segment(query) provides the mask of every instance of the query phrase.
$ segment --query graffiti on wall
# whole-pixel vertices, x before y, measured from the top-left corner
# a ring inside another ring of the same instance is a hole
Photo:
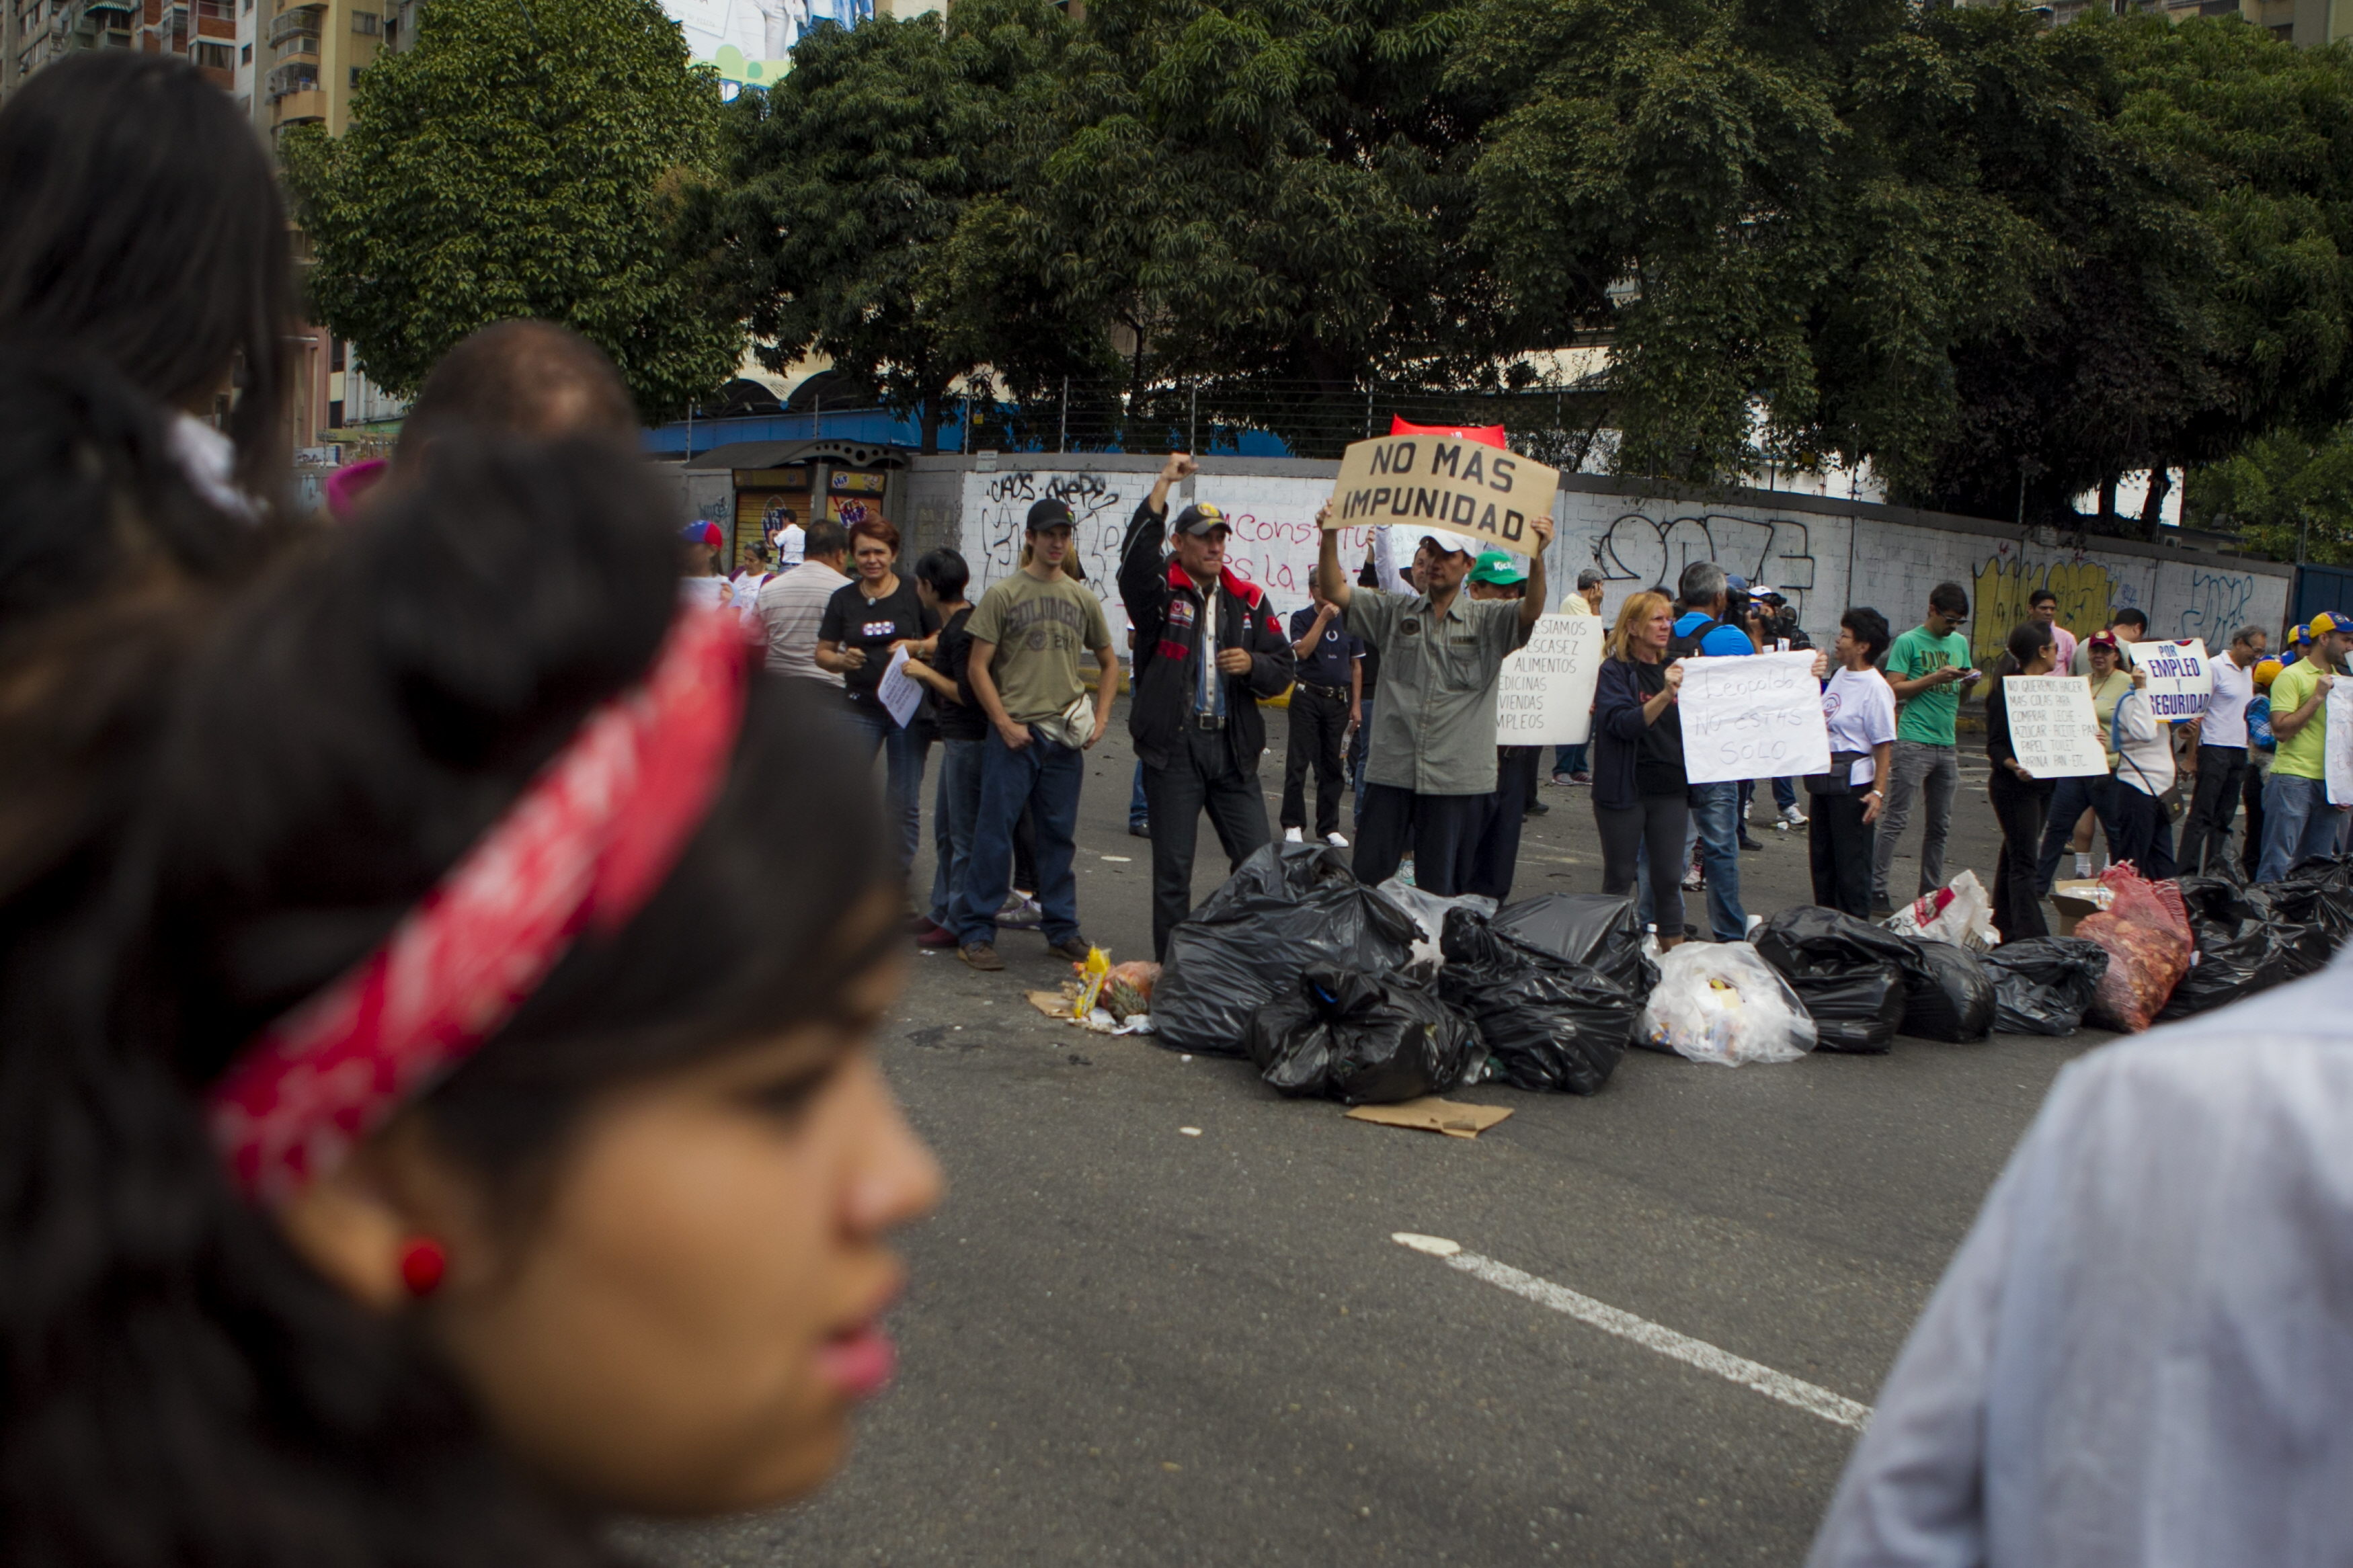
[[[2012,628],[2031,616],[2031,595],[2046,587],[2056,596],[2056,622],[2081,637],[2108,626],[2116,610],[2133,603],[2137,596],[2102,563],[2079,555],[2068,561],[2030,564],[2005,543],[1977,569],[1972,584],[1970,634],[1973,656],[1983,665],[2001,656]]]
[[[1777,588],[1785,593],[1802,623],[1808,619],[1807,599],[1816,585],[1810,531],[1803,521],[1788,518],[1757,519],[1722,513],[1677,515],[1626,512],[1589,537],[1592,560],[1608,583],[1630,592],[1662,585],[1671,594],[1684,567],[1697,562],[1715,562],[1743,576],[1757,588]],[[1564,574],[1573,583],[1575,571]]]
[[[2189,600],[2180,616],[2179,627],[2170,634],[2176,637],[2200,637],[2211,650],[2226,647],[2234,630],[2255,620],[2256,578],[2253,574],[2197,570],[2190,571]]]
[[[1088,583],[1103,600],[1116,634],[1124,617],[1124,605],[1115,582],[1121,548],[1136,503],[1148,492],[1153,479],[1145,474],[1021,472],[968,476],[961,543],[973,573],[973,595],[1018,569],[1029,507],[1039,499],[1055,498],[1071,505],[1075,521],[1073,552]],[[1265,587],[1274,608],[1285,615],[1310,603],[1309,584],[1322,541],[1314,515],[1329,491],[1328,483],[1295,479],[1244,478],[1201,483],[1198,499],[1219,505],[1229,521],[1228,566],[1237,576]],[[1339,530],[1342,557],[1352,564],[1362,560],[1371,537],[1368,528]]]

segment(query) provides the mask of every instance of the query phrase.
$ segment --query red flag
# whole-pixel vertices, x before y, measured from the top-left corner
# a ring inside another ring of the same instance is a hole
[[[1390,436],[1435,436],[1475,442],[1499,448],[1506,447],[1505,427],[1500,425],[1465,427],[1422,426],[1408,422],[1393,415]]]

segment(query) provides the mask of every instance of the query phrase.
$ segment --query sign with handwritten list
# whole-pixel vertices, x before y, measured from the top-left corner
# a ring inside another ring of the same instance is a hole
[[[1687,781],[1693,784],[1819,773],[1829,769],[1831,754],[1820,683],[1813,678],[1814,651],[1794,651],[1741,657],[1694,658],[1682,660],[1683,673],[1679,702]]]
[[[2000,691],[2005,705],[2013,751],[2021,768],[2034,780],[2098,776],[2109,771],[2087,680],[2076,675],[2030,676],[2014,674],[2002,679]]]
[[[1549,615],[1539,617],[1525,646],[1503,660],[1497,686],[1496,739],[1499,745],[1577,745],[1588,742],[1605,624],[1599,617]]]

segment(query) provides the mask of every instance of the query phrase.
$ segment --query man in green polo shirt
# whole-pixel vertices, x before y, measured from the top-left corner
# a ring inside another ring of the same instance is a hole
[[[1897,637],[1888,656],[1886,676],[1900,705],[1897,735],[1873,847],[1872,905],[1874,915],[1886,913],[1890,906],[1889,871],[1896,844],[1905,831],[1915,798],[1926,798],[1918,891],[1923,897],[1945,885],[1944,857],[1958,773],[1956,723],[1960,697],[1978,676],[1970,666],[1970,645],[1959,630],[1970,610],[1965,588],[1948,581],[1931,589],[1925,623]]]
[[[2263,850],[2256,874],[2257,882],[2275,881],[2306,858],[2334,855],[2346,808],[2330,805],[2326,785],[2327,700],[2353,642],[2353,624],[2342,612],[2316,616],[2308,625],[2312,640],[2308,656],[2285,668],[2274,681],[2270,693],[2272,723],[2278,742],[2272,772],[2263,792]]]
[[[1496,687],[1504,658],[1524,646],[1546,603],[1543,551],[1553,535],[1549,512],[1527,519],[1535,544],[1522,599],[1479,601],[1461,590],[1483,543],[1449,532],[1425,531],[1416,559],[1423,591],[1412,596],[1356,588],[1338,559],[1338,530],[1323,529],[1318,569],[1324,598],[1341,608],[1345,630],[1378,651],[1382,671],[1352,868],[1359,880],[1375,885],[1393,875],[1409,848],[1414,855],[1418,887],[1448,897],[1470,890],[1479,840],[1497,784],[1495,725]]]

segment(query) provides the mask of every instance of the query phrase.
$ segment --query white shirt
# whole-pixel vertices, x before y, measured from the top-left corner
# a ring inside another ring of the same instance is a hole
[[[1878,1397],[1808,1560],[1812,1568],[2149,1568],[2153,1565],[2332,1568],[2353,1559],[2353,960],[2342,955],[2321,974],[2094,1051],[2064,1068],[1950,1263]]]
[[[1866,753],[1850,771],[1851,786],[1873,783],[1876,764],[1870,753],[1876,745],[1893,743],[1897,734],[1897,702],[1886,678],[1874,668],[1851,670],[1841,668],[1835,671],[1822,694],[1822,709],[1828,726],[1830,749],[1833,752],[1859,752]]]
[[[733,590],[728,579],[714,575],[681,576],[681,590],[682,601],[699,607],[719,607],[731,602]]]
[[[789,569],[802,563],[804,559],[806,531],[797,524],[786,524],[776,531],[775,540],[780,569]]]
[[[2243,669],[2226,653],[2210,661],[2213,688],[2200,722],[2200,744],[2246,749],[2250,742],[2244,715],[2254,692],[2252,668]]]
[[[2120,782],[2152,796],[2162,795],[2173,783],[2175,773],[2171,744],[2172,726],[2156,720],[2146,689],[2136,689],[2119,700],[2115,720],[2115,732],[2120,743],[2116,776]]]
[[[820,562],[808,561],[769,580],[759,594],[758,609],[767,643],[766,667],[769,670],[843,687],[843,676],[818,668],[814,660],[818,631],[828,600],[850,579]]]

